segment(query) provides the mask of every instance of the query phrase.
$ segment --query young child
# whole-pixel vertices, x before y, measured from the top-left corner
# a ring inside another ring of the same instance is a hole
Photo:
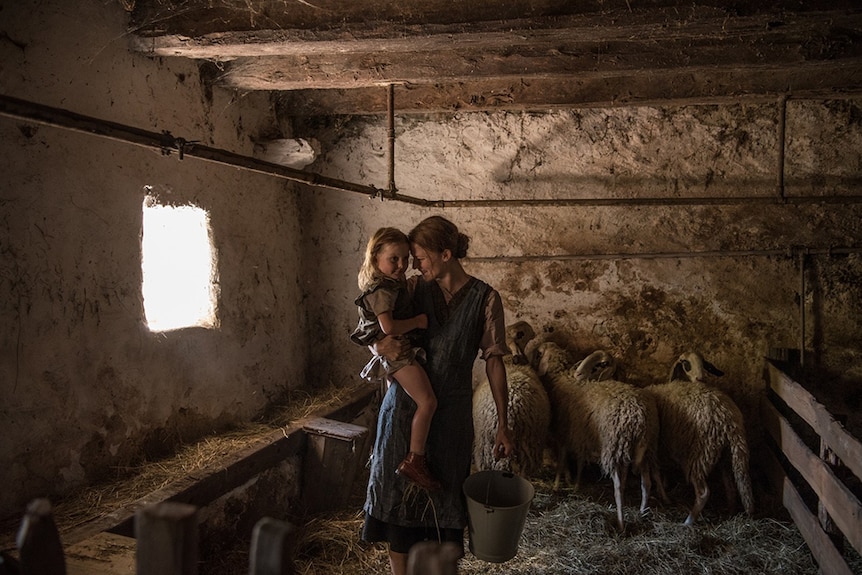
[[[425,314],[414,315],[410,296],[406,287],[405,274],[409,264],[409,241],[406,234],[395,228],[387,227],[377,230],[368,242],[363,263],[358,275],[358,284],[363,293],[356,301],[359,311],[360,319],[357,327],[351,335],[351,341],[367,347],[386,335],[408,335],[409,331],[427,329],[427,318]],[[428,470],[425,460],[425,446],[432,418],[437,406],[437,401],[426,372],[417,360],[424,359],[424,350],[415,346],[406,359],[392,362],[383,356],[375,355],[362,370],[361,376],[370,381],[381,381],[392,375],[418,406],[412,420],[409,452],[395,472],[430,490],[440,489],[441,484]]]

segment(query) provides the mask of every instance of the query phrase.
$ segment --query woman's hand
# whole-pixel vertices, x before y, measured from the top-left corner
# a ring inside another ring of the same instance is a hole
[[[410,351],[410,343],[408,339],[400,336],[386,336],[369,346],[373,354],[385,357],[390,361],[395,361],[404,357]]]
[[[498,460],[502,458],[507,458],[515,454],[515,447],[512,430],[506,427],[498,427],[495,439],[494,452],[494,459]]]

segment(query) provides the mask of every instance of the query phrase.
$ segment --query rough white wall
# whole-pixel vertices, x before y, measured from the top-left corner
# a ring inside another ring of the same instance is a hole
[[[822,358],[858,362],[862,271],[859,256],[811,256],[806,293],[800,294],[798,257],[745,255],[742,251],[860,245],[859,205],[421,208],[332,190],[304,189],[295,193],[279,180],[96,138],[0,116],[0,392],[0,463],[7,488],[0,495],[0,514],[17,513],[28,497],[63,492],[180,440],[251,417],[290,386],[354,381],[368,354],[346,339],[355,322],[356,273],[368,235],[383,224],[408,229],[426,215],[443,212],[473,238],[467,269],[501,290],[509,318],[531,320],[583,355],[601,345],[618,354],[624,374],[641,383],[663,378],[671,359],[685,347],[699,348],[727,372],[727,386],[740,393],[760,387],[760,359],[769,347],[797,347],[800,298],[808,309],[807,344]],[[397,118],[396,182],[401,193],[431,199],[500,199],[752,196],[775,194],[778,114],[775,105],[737,105],[678,108],[631,108]],[[150,59],[126,51],[124,14],[118,2],[30,0],[0,7],[0,93],[156,132],[162,131],[251,156],[254,138],[288,122],[273,117],[267,96],[204,89],[198,68],[184,60]],[[153,336],[143,327],[139,263],[141,199],[147,184],[171,201],[191,201],[210,210],[221,264],[221,328]],[[857,192],[862,163],[860,102],[791,102],[787,105],[787,195]],[[334,118],[297,124],[296,137],[316,138],[326,155],[307,169],[383,188],[387,186],[386,123],[382,118]],[[726,252],[720,257],[651,257],[692,251]]]
[[[860,204],[635,206],[528,206],[424,208],[327,191],[302,196],[303,211],[310,216],[315,234],[307,248],[327,254],[327,267],[319,277],[327,301],[312,315],[315,362],[335,380],[354,378],[366,359],[366,351],[350,345],[346,336],[355,321],[355,279],[366,237],[380,225],[396,225],[406,230],[429,214],[442,213],[473,238],[466,268],[501,290],[509,320],[523,319],[549,331],[582,356],[600,346],[618,355],[622,374],[640,385],[664,379],[674,358],[687,347],[700,350],[727,372],[724,385],[738,398],[762,389],[762,358],[771,347],[799,347],[800,258],[790,255],[794,247],[861,247]],[[400,193],[430,200],[601,198],[776,197],[778,184],[778,103],[656,108],[621,108],[556,111],[545,113],[466,113],[449,116],[396,116],[395,181]],[[857,193],[862,164],[860,102],[814,102],[789,100],[787,111],[786,196]],[[806,273],[806,345],[823,361],[837,356],[858,361],[860,334],[860,285],[862,262],[858,256],[810,255]],[[296,136],[318,138],[324,155],[309,168],[342,179],[387,188],[387,123],[385,118],[348,117],[297,121]],[[337,356],[346,348],[346,361],[322,365],[322,358]],[[753,254],[775,249],[779,255]]]
[[[252,418],[289,388],[305,384],[306,369],[299,240],[301,233],[294,190],[280,180],[190,158],[164,157],[158,151],[7,117],[0,117],[0,329],[0,459],[4,488],[0,493],[0,515],[19,514],[28,498],[62,493],[197,437]],[[153,132],[162,130],[215,147],[251,155],[254,136],[275,124],[267,96],[203,90],[197,67],[183,60],[152,60],[126,50],[126,15],[119,2],[6,2],[0,9],[0,93]],[[167,202],[192,203],[209,211],[220,267],[219,330],[188,329],[160,334],[149,333],[144,323],[141,290],[141,218],[146,185]]]

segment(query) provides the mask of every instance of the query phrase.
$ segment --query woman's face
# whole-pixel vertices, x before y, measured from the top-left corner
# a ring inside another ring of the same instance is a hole
[[[446,257],[448,250],[441,253],[426,250],[414,242],[411,247],[413,255],[413,267],[420,272],[425,281],[435,280],[443,276],[446,269],[447,262],[449,258]]]

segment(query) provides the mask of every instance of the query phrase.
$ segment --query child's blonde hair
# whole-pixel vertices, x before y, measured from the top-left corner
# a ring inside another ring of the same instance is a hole
[[[409,246],[409,241],[407,235],[399,229],[390,227],[385,227],[377,230],[369,240],[365,252],[364,261],[358,273],[358,285],[361,291],[365,291],[379,278],[379,271],[376,265],[376,257],[383,247],[388,244],[405,244]]]

